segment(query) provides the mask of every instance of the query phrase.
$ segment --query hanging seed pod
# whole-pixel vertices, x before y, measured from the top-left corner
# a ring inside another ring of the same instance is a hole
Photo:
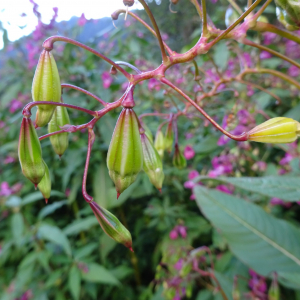
[[[41,181],[45,173],[45,168],[42,157],[42,152],[40,142],[33,124],[30,118],[26,118],[24,117],[22,121],[19,139],[18,152],[19,159],[24,176],[34,183],[35,187]]]
[[[32,85],[32,95],[33,101],[45,101],[60,102],[61,94],[61,88],[59,75],[55,61],[51,52],[46,50],[43,50],[40,56],[38,64],[35,73]],[[38,127],[42,127],[49,123],[50,120],[55,109],[55,106],[51,105],[39,105],[38,108],[36,118],[36,124]]]
[[[170,121],[167,127],[166,132],[164,143],[165,149],[166,150],[169,152],[173,151],[172,150],[173,143],[174,137],[173,127],[173,123],[174,122]]]
[[[161,130],[158,130],[155,137],[154,146],[158,152],[161,158],[163,158],[164,154],[165,145],[164,136]]]
[[[50,199],[51,189],[51,180],[49,170],[47,164],[46,164],[43,159],[43,163],[45,168],[45,173],[42,179],[38,185],[39,186],[37,186],[40,191],[43,195],[45,199],[46,205],[48,202],[49,197]]]
[[[92,201],[89,204],[95,215],[100,225],[105,233],[110,237],[116,241],[116,242],[121,243],[128,248],[133,252],[132,245],[132,238],[130,233],[115,216],[105,209],[97,204],[96,202]]]
[[[115,184],[118,196],[135,181],[138,174],[141,170],[143,166],[143,154],[139,130],[138,119],[132,108],[124,108],[121,113],[117,121],[109,148],[107,158],[107,164],[109,171],[109,175]]]
[[[270,287],[268,293],[268,299],[271,300],[279,300],[280,298],[280,292],[277,279],[277,275],[275,275],[273,279]]]
[[[154,147],[152,143],[144,132],[141,135],[141,140],[143,151],[143,167],[145,172],[148,176],[150,180],[151,183],[159,190],[161,190],[163,181],[164,179],[163,167],[161,159],[157,151]]]
[[[182,153],[181,152],[177,143],[175,146],[175,151],[173,159],[173,165],[179,169],[182,169],[186,167],[186,160]]]
[[[297,138],[300,130],[300,124],[296,121],[290,118],[281,117],[277,117],[269,120],[257,126],[248,132],[248,140],[253,141],[265,143],[290,143],[294,142]]]
[[[60,126],[61,127],[67,124],[70,124],[70,121],[68,113],[66,107],[58,106],[56,108],[48,125],[48,132],[50,133],[61,130]],[[56,154],[57,154],[61,157],[68,147],[69,141],[68,142],[68,137],[69,133],[65,132],[67,133],[61,133],[56,135],[50,136],[50,141]]]

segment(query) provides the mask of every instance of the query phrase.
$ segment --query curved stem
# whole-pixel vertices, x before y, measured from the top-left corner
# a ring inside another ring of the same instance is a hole
[[[299,83],[295,80],[289,76],[282,73],[278,71],[269,69],[264,69],[265,68],[261,69],[248,69],[243,72],[243,76],[242,77],[246,74],[261,73],[266,74],[270,74],[280,78],[288,82],[293,85],[295,85],[300,91],[300,83]]]
[[[45,101],[37,101],[35,102],[31,102],[26,105],[23,109],[22,114],[25,116],[31,116],[31,111],[32,107],[40,105],[44,105],[61,106],[71,108],[77,110],[82,111],[91,115],[95,117],[97,117],[97,112],[82,108],[77,106],[59,102]]]
[[[88,145],[86,161],[85,165],[83,178],[82,185],[82,193],[85,200],[89,203],[92,201],[93,201],[93,197],[88,194],[86,190],[86,183],[88,171],[89,164],[91,153],[92,146],[94,142],[95,138],[95,135],[92,128],[89,128],[88,137]]]
[[[299,68],[300,68],[300,64],[284,55],[267,47],[263,46],[259,44],[257,44],[247,39],[243,39],[242,42],[243,44],[258,48],[258,49],[269,52],[270,53],[273,55],[278,57],[294,65]]]
[[[106,107],[107,103],[95,95],[88,91],[74,85],[64,83],[62,84],[61,85],[62,90],[64,88],[70,88],[81,92],[89,96],[90,96],[99,102]]]
[[[195,6],[199,16],[200,16],[201,20],[202,18],[202,9],[198,2],[198,0],[191,0],[192,4]]]
[[[131,79],[131,75],[122,68],[114,63],[113,61],[108,58],[104,55],[93,49],[92,48],[81,43],[69,38],[61,36],[54,36],[50,37],[44,41],[43,46],[46,50],[51,51],[53,48],[53,43],[57,41],[61,41],[75,45],[84,49],[92,53],[101,58],[107,62],[112,65],[118,70],[130,81]]]
[[[138,21],[143,25],[157,38],[157,34],[156,33],[147,23],[135,14],[133,12],[129,11],[128,10],[128,14]],[[172,55],[174,53],[167,44],[163,41],[163,44],[165,48],[169,54],[170,55]],[[126,10],[122,9],[120,9],[116,11],[115,10],[114,15],[117,16],[121,13],[126,13]]]
[[[164,46],[160,32],[154,17],[151,11],[148,6],[144,0],[138,0],[143,6],[151,21],[153,26],[156,33],[157,38],[160,46],[162,57],[163,63],[167,63],[169,60],[167,54],[166,54]]]
[[[286,30],[281,29],[271,24],[266,23],[262,22],[256,22],[256,25],[249,29],[261,32],[272,32],[277,34],[288,39],[300,44],[300,36],[294,34]]]
[[[257,7],[262,0],[256,0],[255,3],[250,6],[245,13],[244,13],[230,26],[217,37],[211,42],[206,45],[210,48],[218,42],[224,37],[231,31],[247,16]]]
[[[165,78],[161,78],[161,82],[169,86],[179,93],[181,95],[192,105],[215,127],[224,134],[230,138],[237,141],[245,141],[249,138],[247,138],[247,133],[243,133],[242,135],[238,136],[234,135],[230,133],[224,129],[212,118],[196,103],[188,96],[181,90]]]
[[[142,72],[142,71],[138,69],[138,68],[131,64],[127,62],[123,61],[116,61],[115,63],[118,65],[123,65],[128,67],[135,71],[137,74],[141,74]]]
[[[281,100],[277,95],[272,92],[271,92],[257,84],[255,84],[251,82],[237,79],[237,81],[243,84],[253,86],[253,87],[258,89],[268,94],[273,97],[277,100],[277,104],[281,104],[282,101]]]

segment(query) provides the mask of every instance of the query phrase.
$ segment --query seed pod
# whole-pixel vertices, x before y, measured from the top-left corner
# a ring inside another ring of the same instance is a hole
[[[61,92],[61,88],[59,75],[55,61],[51,52],[46,50],[43,50],[40,56],[38,64],[35,73],[32,86],[32,95],[33,101],[45,101],[60,102]],[[36,125],[39,127],[45,126],[51,119],[53,113],[56,107],[52,105],[39,105],[36,117]]]
[[[277,117],[269,120],[257,126],[248,132],[248,140],[253,141],[265,143],[292,143],[297,139],[300,128],[300,124],[296,121],[290,118],[281,117]]]
[[[158,130],[155,137],[154,146],[158,152],[161,158],[163,158],[164,154],[165,145],[164,136],[161,130]]]
[[[182,153],[181,152],[177,143],[175,146],[175,151],[173,159],[173,165],[179,169],[182,169],[186,167],[186,160]]]
[[[51,190],[51,180],[49,170],[47,164],[43,161],[45,168],[45,173],[42,179],[38,185],[39,186],[37,186],[40,191],[43,195],[45,199],[45,202],[48,203],[48,199],[50,198]]]
[[[172,150],[173,143],[174,137],[173,127],[173,123],[174,122],[170,121],[167,127],[166,132],[164,143],[165,149],[169,152],[173,151]]]
[[[50,133],[61,130],[60,126],[61,127],[67,124],[70,124],[70,121],[68,113],[66,107],[58,106],[56,108],[48,125],[48,132]],[[68,137],[69,133],[65,132],[67,133],[61,133],[56,135],[50,136],[50,141],[56,154],[57,154],[61,157],[68,147],[69,141],[68,142]]]
[[[280,298],[280,292],[277,280],[277,275],[275,275],[272,282],[268,292],[268,299],[271,300],[279,300]]]
[[[297,24],[291,20],[291,18],[287,15],[286,11],[280,8],[281,7],[276,7],[276,14],[278,21],[282,23],[285,27],[286,29],[290,31],[294,31],[298,29],[299,29],[299,25],[298,27]]]
[[[141,170],[143,166],[143,154],[137,117],[132,108],[124,108],[121,113],[117,121],[108,151],[107,160],[107,164],[109,171],[109,175],[115,184],[118,196],[135,181],[138,174]]]
[[[45,168],[42,157],[42,152],[40,142],[33,124],[30,118],[26,118],[24,117],[22,121],[19,139],[18,152],[19,159],[24,176],[34,183],[35,187],[41,181],[45,173]]]
[[[282,9],[285,16],[285,20],[286,20],[288,24],[297,26],[298,28],[300,25],[300,3],[299,1],[291,0],[275,0],[276,5]]]
[[[141,140],[143,151],[143,167],[146,174],[147,174],[149,178],[151,183],[159,190],[161,190],[163,181],[164,179],[163,167],[161,159],[157,151],[145,133],[144,133],[142,134],[141,135]]]
[[[92,201],[89,204],[95,215],[100,225],[105,233],[110,237],[116,241],[116,242],[121,243],[128,248],[133,252],[132,245],[132,238],[130,233],[115,216],[105,209],[97,204],[96,202]]]

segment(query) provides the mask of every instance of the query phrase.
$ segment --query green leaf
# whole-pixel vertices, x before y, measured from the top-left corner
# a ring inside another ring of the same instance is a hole
[[[22,214],[20,213],[16,213],[12,215],[11,222],[11,227],[12,233],[14,238],[18,245],[19,243],[20,245],[20,240],[22,236],[24,227],[24,223]]]
[[[197,296],[196,300],[211,300],[213,299],[213,295],[211,291],[209,290],[201,290],[197,295]]]
[[[86,273],[82,272],[82,278],[87,281],[98,283],[104,283],[114,285],[118,285],[120,284],[118,280],[106,269],[102,266],[98,264],[94,263],[90,263],[89,265],[88,263],[88,272]]]
[[[273,271],[280,272],[293,273],[300,272],[300,231],[286,221],[276,219],[254,204],[246,202],[239,198],[215,190],[211,190],[201,186],[197,186],[194,190],[196,197],[197,203],[203,213],[221,233],[226,240],[232,252],[242,261],[257,272],[265,276],[270,275]]]
[[[252,192],[256,192],[265,196],[272,197],[276,197],[286,201],[299,201],[300,197],[300,187],[299,183],[300,181],[300,177],[278,176],[271,176],[267,177],[240,177],[242,178],[222,177],[215,178],[207,177],[198,177],[199,180],[214,180],[223,182],[231,184],[239,188],[247,190]]]
[[[46,224],[44,224],[40,226],[38,230],[38,234],[41,239],[44,239],[60,246],[63,248],[67,255],[71,256],[71,247],[69,241],[64,233],[57,227]]]
[[[98,221],[97,220],[94,216],[91,216],[84,219],[82,219],[76,220],[67,226],[63,229],[64,234],[68,236],[70,235],[74,235],[78,234],[83,231],[85,231],[89,229],[93,226],[98,225]]]
[[[194,149],[196,153],[208,153],[213,151],[219,147],[217,144],[219,137],[214,136],[210,135],[206,137],[194,146]]]
[[[232,296],[233,280],[231,280],[227,277],[221,273],[214,271],[214,274],[219,283],[222,288],[228,299],[228,300],[232,300]]]
[[[68,200],[65,200],[61,201],[52,203],[54,204],[49,204],[43,208],[40,212],[38,216],[38,219],[42,219],[46,216],[53,213],[56,210],[62,207],[63,205],[68,204]]]
[[[79,270],[77,266],[75,265],[73,265],[70,270],[68,278],[68,286],[71,294],[75,300],[79,299],[80,294],[81,280],[81,275]]]
[[[39,200],[44,200],[44,197],[41,192],[37,191],[32,193],[31,193],[24,197],[21,204],[23,206]],[[63,193],[58,191],[52,190],[51,193],[51,198],[52,196],[61,197],[65,197],[65,194]]]

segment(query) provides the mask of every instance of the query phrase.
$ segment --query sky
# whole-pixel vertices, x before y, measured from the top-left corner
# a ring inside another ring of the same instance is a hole
[[[87,19],[96,19],[109,16],[118,8],[124,8],[123,1],[121,0],[34,0],[39,6],[39,11],[42,15],[42,21],[48,24],[53,16],[53,7],[58,7],[58,16],[57,21],[69,20],[73,16],[80,17],[83,12]],[[2,26],[8,31],[8,36],[9,40],[14,41],[25,35],[27,35],[34,31],[35,27],[37,24],[37,20],[32,11],[33,5],[27,0],[0,0],[0,21],[2,22]],[[0,28],[0,49],[3,48],[3,32]],[[129,9],[141,8],[141,5],[137,3]],[[24,12],[26,16],[21,17]]]

